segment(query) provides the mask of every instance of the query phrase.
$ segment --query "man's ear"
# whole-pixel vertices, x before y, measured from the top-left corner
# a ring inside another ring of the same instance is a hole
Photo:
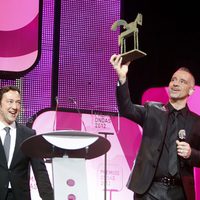
[[[194,91],[194,88],[193,88],[189,90],[189,95],[192,95]]]

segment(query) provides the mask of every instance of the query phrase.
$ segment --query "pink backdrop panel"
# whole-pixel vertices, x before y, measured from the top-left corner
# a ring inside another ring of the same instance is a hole
[[[105,115],[91,114],[82,114],[70,112],[58,111],[59,112],[51,111],[46,111],[37,116],[33,124],[33,128],[36,129],[37,133],[38,134],[60,130],[80,130],[86,132],[98,134],[99,132],[104,133],[108,132],[112,134],[107,136],[107,137],[111,144],[111,148],[107,154],[107,174],[108,172],[107,181],[107,199],[111,200],[132,199],[133,195],[131,191],[127,189],[126,184],[130,173],[130,169],[132,166],[136,156],[138,148],[140,143],[141,135],[140,127],[136,124],[129,120],[122,117]],[[89,200],[102,200],[104,197],[104,156],[100,156],[100,157],[87,161],[87,173],[89,193]],[[34,200],[39,198],[38,197],[36,188],[32,188],[32,196]],[[33,177],[31,185],[35,185]],[[49,170],[49,174],[51,175],[51,170]]]
[[[24,71],[32,67],[36,60],[38,55],[39,22],[39,0],[14,0],[10,1],[0,1],[0,45],[0,71],[17,72]]]

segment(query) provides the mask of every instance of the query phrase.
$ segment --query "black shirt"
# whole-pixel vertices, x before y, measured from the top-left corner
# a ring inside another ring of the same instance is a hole
[[[157,168],[155,176],[155,178],[160,178],[165,176],[170,177],[170,175],[168,171],[169,152],[169,138],[170,127],[173,122],[174,118],[173,119],[174,112],[178,112],[177,119],[177,124],[178,128],[177,133],[173,133],[176,134],[177,134],[177,140],[178,138],[178,134],[179,130],[184,129],[185,129],[185,124],[188,111],[188,107],[187,106],[184,108],[180,110],[178,110],[174,109],[172,105],[169,102],[166,106],[166,108],[168,111],[168,121],[166,134],[164,143],[161,155]],[[179,174],[176,175],[179,176]]]

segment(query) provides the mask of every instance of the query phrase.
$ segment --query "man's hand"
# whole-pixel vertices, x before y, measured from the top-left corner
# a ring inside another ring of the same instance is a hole
[[[113,67],[116,71],[118,75],[120,83],[123,84],[124,84],[126,80],[126,76],[128,71],[128,67],[130,63],[130,62],[127,63],[123,65],[120,63],[122,63],[122,59],[121,55],[117,55],[115,54],[111,56],[110,61],[110,62],[113,66]]]
[[[191,149],[190,144],[183,141],[181,141],[181,142],[177,140],[176,142],[177,146],[177,151],[178,155],[186,159],[188,159],[191,155]]]

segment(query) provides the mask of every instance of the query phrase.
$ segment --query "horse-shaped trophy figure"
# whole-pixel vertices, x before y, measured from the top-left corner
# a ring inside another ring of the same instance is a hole
[[[117,27],[122,26],[126,30],[122,32],[121,33],[118,37],[118,45],[121,47],[120,50],[122,57],[124,57],[122,61],[123,63],[137,59],[146,55],[147,54],[139,50],[139,45],[138,34],[139,30],[137,26],[139,25],[142,26],[142,14],[138,13],[137,17],[136,18],[133,22],[129,23],[128,24],[125,20],[121,19],[114,22],[111,28],[111,30],[116,31]],[[131,37],[129,36],[133,36],[134,38],[134,49],[128,52],[126,52],[126,38]]]

